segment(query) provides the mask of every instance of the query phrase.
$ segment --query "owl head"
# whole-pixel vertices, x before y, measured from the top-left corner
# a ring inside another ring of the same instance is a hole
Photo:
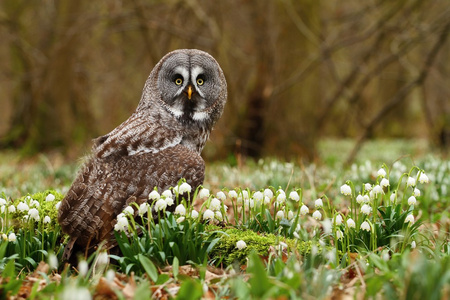
[[[153,111],[156,109],[152,105],[160,106],[167,111],[174,118],[184,123],[203,123],[214,124],[219,118],[222,113],[227,97],[227,87],[225,78],[222,70],[217,62],[212,56],[205,52],[193,49],[181,49],[166,54],[155,67],[148,78],[138,110],[146,110]]]

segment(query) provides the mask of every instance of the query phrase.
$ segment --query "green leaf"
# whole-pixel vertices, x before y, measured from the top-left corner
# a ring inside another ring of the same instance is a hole
[[[192,299],[199,299],[203,296],[203,291],[202,286],[199,280],[194,280],[190,279],[188,280],[183,282],[181,286],[177,296],[176,299],[182,300],[185,299],[189,300]]]
[[[256,253],[252,252],[249,257],[249,265],[247,271],[251,276],[249,280],[252,295],[253,295],[257,298],[263,297],[266,291],[266,289],[272,286],[269,279],[262,261]]]
[[[176,280],[178,275],[179,269],[179,261],[177,257],[174,257],[172,265],[172,267],[173,276]]]
[[[145,256],[141,254],[138,255],[139,260],[143,267],[145,271],[150,278],[153,282],[156,282],[158,278],[158,274],[157,269],[150,259]]]

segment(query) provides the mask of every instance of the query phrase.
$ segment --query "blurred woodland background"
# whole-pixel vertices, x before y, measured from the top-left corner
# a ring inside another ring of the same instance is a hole
[[[350,161],[364,141],[374,138],[425,138],[433,148],[439,148],[448,153],[450,142],[450,8],[449,0],[357,0],[335,1],[297,0],[230,0],[224,1],[190,0],[185,1],[131,0],[0,0],[0,147],[20,150],[29,154],[55,149],[73,157],[84,154],[89,148],[91,139],[108,132],[125,120],[136,108],[146,79],[153,67],[165,53],[178,48],[198,48],[211,53],[222,66],[228,82],[229,98],[224,115],[217,125],[204,152],[205,160],[222,159],[235,154],[253,157],[272,155],[287,158],[297,155],[310,160],[317,158],[317,142],[324,138],[354,138],[355,143]]]

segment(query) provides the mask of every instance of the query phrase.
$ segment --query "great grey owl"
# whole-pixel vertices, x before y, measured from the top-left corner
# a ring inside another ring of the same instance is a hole
[[[148,200],[149,194],[156,186],[160,191],[176,185],[182,177],[194,188],[203,183],[205,166],[200,154],[214,125],[222,114],[227,97],[227,84],[220,66],[212,56],[200,50],[184,49],[171,52],[164,56],[153,69],[145,84],[141,99],[135,112],[124,122],[108,134],[95,139],[91,155],[73,183],[61,204],[58,213],[58,220],[62,228],[71,238],[64,251],[63,260],[69,260],[74,248],[88,252],[93,249],[102,241],[106,240],[108,245],[113,245],[113,229],[116,222],[116,217],[129,204],[134,202],[140,204]]]

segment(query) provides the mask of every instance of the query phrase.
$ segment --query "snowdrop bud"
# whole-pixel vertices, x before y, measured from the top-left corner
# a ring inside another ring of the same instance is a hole
[[[167,206],[167,204],[165,200],[164,199],[160,199],[155,203],[154,207],[156,211],[160,211],[165,209]]]
[[[206,220],[213,220],[214,216],[215,215],[213,211],[209,209],[207,209],[203,214],[203,219]]]
[[[335,217],[335,223],[338,227],[339,226],[342,224],[343,219],[341,215],[339,214],[338,213]]]
[[[258,203],[262,201],[264,197],[264,194],[261,192],[260,191],[256,191],[253,195],[253,199],[258,202]]]
[[[49,261],[48,263],[51,269],[57,269],[58,267],[58,260],[56,256],[56,255],[53,254],[53,253],[49,255]]]
[[[83,261],[80,261],[78,265],[78,269],[79,275],[82,275],[80,276],[85,277],[87,274],[89,268],[88,264],[85,260],[81,260]]]
[[[110,269],[106,272],[106,276],[105,277],[108,282],[113,282],[116,276],[116,274],[114,270]],[[82,299],[81,297],[80,299]]]
[[[8,240],[8,236],[4,233],[2,233],[1,237],[3,241],[7,241]]]
[[[378,170],[377,175],[383,177],[385,177],[387,173],[386,172],[384,169],[385,168],[382,168]]]
[[[17,238],[14,232],[11,232],[8,236],[8,241],[11,242],[16,242]]]
[[[414,187],[416,185],[416,181],[415,178],[411,177],[408,177],[407,182],[407,186],[412,187]]]
[[[405,219],[405,223],[409,223],[412,224],[414,223],[414,216],[411,214],[409,214]]]
[[[236,244],[236,248],[240,249],[239,250],[243,249],[247,247],[246,243],[242,240],[239,240]]]
[[[415,205],[416,203],[417,202],[415,197],[413,196],[412,196],[408,198],[408,205]]]
[[[198,218],[199,214],[196,210],[192,210],[191,213],[191,217],[194,219]]]
[[[20,212],[29,211],[29,207],[26,203],[22,202],[20,202],[17,207],[18,211]]]
[[[264,203],[265,205],[269,205],[271,200],[272,199],[267,196],[264,196]]]
[[[343,237],[344,236],[342,231],[341,230],[337,230],[336,233],[337,240],[338,239],[342,239]]]
[[[50,224],[51,222],[51,218],[49,216],[45,216],[43,220],[43,223],[46,224]]]
[[[209,197],[210,193],[210,191],[208,189],[204,188],[203,188],[199,191],[198,196],[198,197],[202,199],[207,198]]]
[[[369,215],[371,211],[371,207],[367,204],[364,204],[361,208],[361,212],[365,214],[365,215]]]
[[[184,205],[183,204],[179,204],[175,209],[175,214],[180,214],[178,215],[184,216],[186,213],[186,209]]]
[[[11,213],[15,213],[16,211],[16,207],[14,205],[10,205],[8,208],[8,212]]]
[[[371,230],[370,225],[367,221],[365,221],[361,224],[360,229],[363,230],[370,232],[369,231]]]
[[[220,211],[216,211],[215,213],[215,217],[217,220],[222,221],[223,219],[222,213]]]
[[[276,217],[277,219],[281,219],[284,218],[284,211],[281,210],[277,212]]]
[[[223,201],[226,200],[226,196],[224,192],[220,191],[218,192],[217,192],[216,196],[219,200]]]
[[[149,195],[149,199],[152,200],[159,200],[160,198],[160,194],[155,190],[153,190]]]
[[[348,228],[355,228],[356,226],[356,225],[353,219],[349,218],[348,220],[347,218],[347,224]]]
[[[352,191],[350,186],[346,184],[345,184],[341,186],[340,190],[342,194],[348,196],[352,194]]]
[[[210,209],[214,211],[216,211],[220,210],[221,204],[220,200],[216,198],[212,198],[214,199],[211,199],[210,203],[209,208]]]
[[[278,204],[283,204],[286,200],[286,195],[283,193],[285,192],[281,193],[277,196],[276,200]]]
[[[313,214],[312,217],[317,220],[320,220],[322,217],[322,213],[321,215],[320,211],[316,210]]]
[[[299,195],[296,191],[292,191],[289,195],[289,198],[294,201],[298,202],[300,200],[300,196]]]
[[[369,183],[367,183],[363,186],[365,187],[365,191],[371,191],[372,189],[372,185]]]
[[[142,203],[139,207],[138,213],[141,217],[147,213],[148,212],[149,204],[147,202],[143,202],[145,203]]]
[[[56,210],[59,210],[60,204],[61,206],[61,201],[60,201],[56,203],[55,206]]]
[[[309,209],[306,205],[302,205],[300,209],[300,213],[301,215],[305,215],[309,213]]]
[[[131,206],[127,206],[124,210],[123,212],[125,213],[123,214],[134,215],[134,210]]]
[[[394,192],[390,195],[390,199],[391,203],[395,203],[396,201],[396,193]]]
[[[318,209],[322,208],[323,206],[323,202],[321,198],[320,198],[316,200],[315,201],[315,208]]]
[[[422,173],[424,172],[420,173],[418,181],[423,184],[424,183],[428,183],[429,181],[429,180],[428,176],[424,173]]]
[[[166,198],[172,198],[173,196],[172,192],[170,191],[172,190],[166,190],[160,195]],[[178,189],[178,186],[177,187]]]
[[[190,193],[192,189],[190,185],[186,182],[182,183],[179,187],[179,194],[183,195],[185,193]]]
[[[265,189],[264,191],[264,195],[270,199],[274,198],[273,197],[273,193],[271,189]]]
[[[98,255],[97,260],[97,264],[100,265],[107,265],[109,262],[109,257],[107,253],[106,252],[102,252]]]
[[[48,194],[45,199],[47,202],[51,202],[55,200],[55,196],[52,194]]]
[[[230,192],[229,190],[228,196],[232,199],[237,199],[238,196],[236,191],[235,190],[231,190]]]
[[[388,179],[384,178],[383,178],[380,183],[380,186],[383,187],[388,187],[390,184]]]
[[[364,197],[360,194],[356,197],[356,201],[358,204],[362,204],[364,201]]]
[[[289,210],[288,213],[288,219],[291,220],[294,216],[294,215],[293,211]]]
[[[186,219],[184,218],[186,217],[182,216],[178,218],[177,217],[176,221],[178,224],[184,221]]]
[[[7,202],[6,201],[4,198],[0,198],[0,206],[2,206],[6,205]]]
[[[415,197],[419,197],[421,195],[421,191],[419,189],[415,188],[414,187],[414,192],[413,192]]]
[[[416,243],[417,242],[413,241],[411,243],[411,249],[415,249],[416,247]]]
[[[300,239],[300,237],[298,233],[294,231],[293,234],[293,235],[296,239]]]

